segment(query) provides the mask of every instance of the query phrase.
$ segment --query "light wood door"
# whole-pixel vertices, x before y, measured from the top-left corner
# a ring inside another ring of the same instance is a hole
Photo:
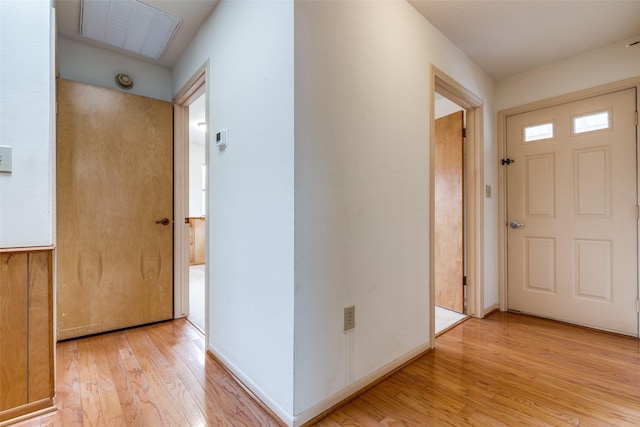
[[[463,133],[464,121],[463,110],[435,120],[435,204],[434,269],[436,301],[436,305],[464,314],[464,289],[463,285],[464,271],[464,217],[463,188],[464,178],[463,171],[464,161],[463,152],[464,142]]]
[[[166,102],[60,79],[58,83],[57,192],[57,323],[59,340],[169,319],[173,315],[172,256],[173,223],[172,218],[173,192],[172,105]],[[164,218],[170,219],[168,224],[156,223]]]
[[[636,304],[638,293],[637,215],[635,88],[507,117],[507,155],[515,162],[507,166],[507,220],[525,225],[518,228],[508,227],[507,272],[508,282],[508,308],[541,316],[631,335],[638,335]],[[574,122],[582,122],[595,129],[600,118],[605,128],[578,133],[574,128]],[[552,128],[554,134],[544,134]]]

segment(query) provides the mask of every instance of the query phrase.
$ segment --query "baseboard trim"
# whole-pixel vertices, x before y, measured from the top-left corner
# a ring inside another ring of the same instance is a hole
[[[53,398],[47,398],[34,402],[30,403],[11,409],[0,412],[0,427],[4,427],[10,425],[33,418],[52,412],[57,411]]]
[[[253,400],[266,412],[282,427],[288,427],[293,425],[293,421],[292,417],[265,393],[226,357],[218,352],[213,348],[208,345],[207,354],[227,372],[230,376],[249,396]]]
[[[332,412],[348,403],[377,385],[392,375],[431,351],[432,349],[428,343],[418,347],[410,352],[366,376],[330,397],[293,417],[284,410],[265,393],[226,357],[211,347],[207,347],[207,354],[227,372],[230,376],[248,395],[252,399],[282,427],[304,427],[312,425],[327,416]]]
[[[493,305],[488,307],[484,309],[484,313],[482,317],[483,318],[484,318],[499,311],[499,304],[493,304]]]
[[[319,421],[337,409],[343,406],[374,387],[392,375],[431,351],[432,349],[428,343],[417,348],[357,381],[339,392],[295,416],[293,423],[293,427],[307,427]]]

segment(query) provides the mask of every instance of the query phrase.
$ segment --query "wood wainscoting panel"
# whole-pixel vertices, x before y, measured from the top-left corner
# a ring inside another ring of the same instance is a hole
[[[52,254],[53,248],[20,248],[16,249],[0,249],[0,427],[53,409],[54,383],[53,319]]]
[[[52,397],[54,390],[53,355],[53,348],[52,277],[52,252],[38,252],[29,254],[29,309],[28,362],[29,366],[28,393],[29,402],[38,401]]]
[[[0,258],[0,412],[16,407],[27,404],[27,360],[26,356],[27,346],[27,277],[28,255],[24,253],[1,253]]]

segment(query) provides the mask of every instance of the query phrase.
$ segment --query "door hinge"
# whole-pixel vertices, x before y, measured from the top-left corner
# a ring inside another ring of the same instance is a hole
[[[462,130],[462,137],[465,138],[467,137],[467,130],[468,129],[464,128]],[[637,119],[637,114],[636,117]]]
[[[501,162],[502,165],[510,165],[510,164],[515,162],[515,160],[507,158],[506,159],[502,159]]]
[[[635,124],[637,127],[638,123],[638,111],[636,111],[635,114]]]
[[[463,276],[463,286],[467,286],[467,276]]]

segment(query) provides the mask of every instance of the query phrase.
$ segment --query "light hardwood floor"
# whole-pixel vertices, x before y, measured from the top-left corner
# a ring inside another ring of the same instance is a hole
[[[483,320],[470,319],[437,338],[436,349],[321,421],[318,426],[600,426],[640,426],[640,340],[599,332],[551,321],[510,313],[496,313]]]
[[[319,426],[590,426],[640,426],[640,341],[531,317],[508,313],[496,313],[483,320],[470,319],[437,338],[435,349],[315,424]],[[24,423],[19,426],[163,426],[276,426],[276,422],[250,400],[218,364],[204,354],[202,337],[188,321],[178,320],[127,331],[58,344],[58,412]]]
[[[172,321],[93,337],[57,343],[57,412],[22,423],[19,427],[80,426],[256,426],[279,426],[276,422],[252,400],[212,358],[205,355],[203,337],[191,323],[184,319]]]

